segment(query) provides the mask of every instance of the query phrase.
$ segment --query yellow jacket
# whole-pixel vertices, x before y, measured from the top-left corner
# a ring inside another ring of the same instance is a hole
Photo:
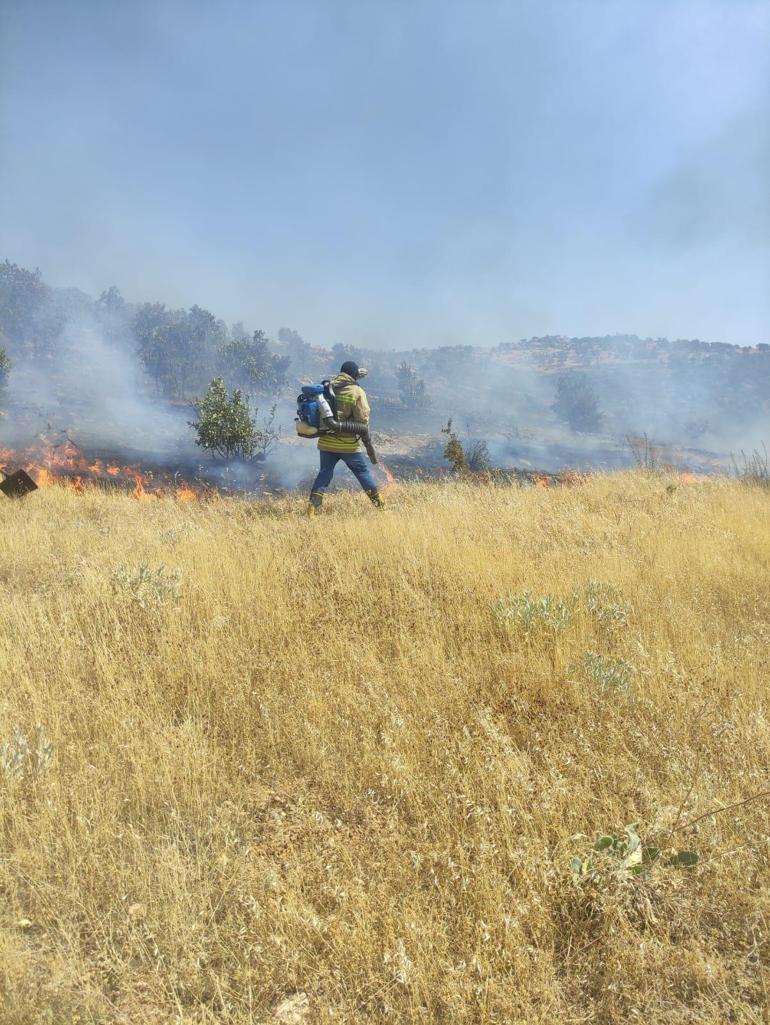
[[[362,423],[369,423],[370,409],[365,392],[349,374],[340,373],[331,382],[336,399],[337,421],[350,420]],[[318,446],[319,450],[349,454],[361,452],[360,440],[356,435],[337,433],[324,433],[319,437]]]

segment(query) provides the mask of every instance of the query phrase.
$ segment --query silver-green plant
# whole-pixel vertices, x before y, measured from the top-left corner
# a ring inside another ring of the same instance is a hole
[[[144,563],[140,563],[136,570],[131,570],[122,564],[112,573],[112,585],[115,592],[129,598],[143,608],[150,606],[160,606],[178,604],[181,598],[181,573],[177,570],[167,571],[163,564],[153,570]]]
[[[185,523],[179,526],[169,528],[161,532],[158,539],[163,543],[172,546],[177,544],[190,533],[191,528],[189,524]]]
[[[588,652],[584,655],[579,667],[591,680],[597,683],[603,692],[619,692],[629,694],[632,689],[632,677],[636,671],[635,667],[623,659],[607,656],[592,652]]]
[[[534,596],[528,591],[500,599],[493,608],[498,620],[508,626],[529,633],[538,628],[554,631],[563,630],[573,622],[576,612],[583,609],[591,617],[604,626],[624,626],[628,623],[629,608],[620,591],[612,585],[597,581],[590,581],[565,598],[548,594],[538,597]]]
[[[587,612],[595,619],[602,624],[611,624],[626,625],[628,621],[629,609],[620,591],[612,585],[598,581],[588,581],[578,593],[583,602]]]
[[[499,600],[495,607],[495,613],[499,621],[509,627],[519,629],[527,635],[537,629],[545,629],[551,631],[560,631],[572,622],[576,604],[574,597],[565,599],[549,595],[534,598],[528,591],[518,595],[512,595]]]
[[[0,767],[5,773],[32,776],[39,776],[49,768],[53,757],[54,745],[46,736],[43,726],[38,723],[32,736],[28,736],[19,726],[14,726],[12,738],[0,744]]]

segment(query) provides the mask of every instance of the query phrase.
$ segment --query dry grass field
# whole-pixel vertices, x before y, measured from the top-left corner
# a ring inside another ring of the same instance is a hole
[[[505,1023],[509,1025],[766,1022],[770,1000],[770,801],[759,796],[770,787],[770,495],[725,479],[699,482],[630,473],[552,489],[438,484],[393,489],[381,515],[360,495],[332,495],[322,518],[308,522],[300,499],[253,505],[227,500],[196,504],[44,489],[21,501],[0,500],[2,601],[0,615],[0,1021],[5,1025],[112,1023]]]

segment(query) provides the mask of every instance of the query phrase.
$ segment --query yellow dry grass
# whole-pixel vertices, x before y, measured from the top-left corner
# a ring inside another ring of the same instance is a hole
[[[324,517],[307,522],[300,501],[255,506],[224,501],[204,506],[45,490],[19,502],[1,501],[0,742],[8,742],[0,775],[0,1021],[5,1025],[86,1022],[266,1023],[270,1022],[739,1023],[767,1022],[770,909],[769,804],[761,798],[686,826],[705,812],[767,790],[769,761],[770,503],[767,493],[724,481],[693,483],[627,473],[554,490],[435,485],[399,489],[380,515],[360,495],[334,496]],[[607,855],[597,876],[576,882],[569,866],[603,833],[619,834],[634,820],[644,842],[665,849],[647,873],[632,875]],[[500,597],[524,594],[565,599],[569,621],[501,622],[493,608]],[[49,763],[14,747],[14,726],[34,745],[36,723],[55,746]],[[669,867],[664,859],[681,848],[700,855],[695,869]],[[625,665],[622,686],[600,670]],[[138,564],[167,573],[138,581]]]

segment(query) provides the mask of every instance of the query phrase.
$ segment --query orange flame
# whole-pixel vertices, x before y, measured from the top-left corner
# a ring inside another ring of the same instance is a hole
[[[188,484],[177,484],[170,474],[163,473],[158,476],[144,472],[137,466],[121,466],[106,463],[101,459],[89,460],[74,442],[68,440],[57,445],[41,434],[36,442],[22,450],[0,449],[0,471],[22,468],[31,475],[39,487],[60,486],[67,488],[81,496],[92,486],[102,481],[122,482],[133,487],[130,493],[135,499],[148,499],[169,494],[181,501],[192,501],[200,498],[204,494]]]
[[[564,470],[559,475],[559,481],[562,485],[569,486],[577,486],[583,483],[587,480],[587,475],[581,471],[573,470]]]
[[[379,464],[386,478],[386,482],[389,487],[393,487],[397,486],[396,480],[391,472],[383,461],[379,458]]]

